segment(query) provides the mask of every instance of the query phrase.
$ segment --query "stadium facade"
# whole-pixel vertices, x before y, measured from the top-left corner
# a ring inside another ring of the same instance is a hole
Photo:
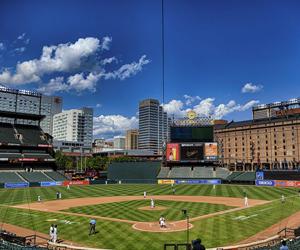
[[[215,125],[214,134],[219,146],[219,156],[220,162],[223,166],[227,166],[233,170],[255,170],[259,168],[272,169],[289,169],[298,168],[300,161],[300,99],[295,99],[290,101],[257,106],[253,108],[253,120],[237,122],[230,122],[226,124],[219,124]]]
[[[162,154],[162,150],[163,142],[168,140],[168,120],[167,113],[163,111],[163,107],[160,104],[158,100],[152,99],[148,99],[140,101],[139,106],[139,129],[138,148],[144,150],[149,150],[155,152],[155,154]]]
[[[46,116],[40,123],[42,130],[46,133],[52,135],[53,131],[53,116],[58,113],[62,112],[62,98],[57,96],[46,96],[39,93],[33,91],[12,89],[4,87],[0,87],[0,110],[3,111],[16,112],[32,114],[40,114]],[[2,117],[0,122],[12,122],[12,118],[8,118]],[[25,121],[23,119],[23,123],[26,124],[33,125],[34,121],[29,120]]]

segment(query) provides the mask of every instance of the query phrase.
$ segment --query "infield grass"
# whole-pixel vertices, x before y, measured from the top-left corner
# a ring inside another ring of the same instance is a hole
[[[234,207],[227,206],[220,204],[215,204],[192,202],[169,201],[161,200],[155,200],[155,206],[162,206],[167,208],[162,211],[148,210],[150,211],[141,210],[138,208],[147,206],[150,207],[150,200],[136,200],[134,201],[118,202],[101,204],[81,207],[76,207],[65,210],[70,212],[83,214],[94,215],[105,217],[124,219],[136,221],[142,221],[146,222],[153,221],[157,221],[161,215],[164,215],[167,221],[171,220],[172,221],[185,219],[182,215],[182,209],[188,209],[190,218],[196,217],[202,215],[209,214],[233,208]]]

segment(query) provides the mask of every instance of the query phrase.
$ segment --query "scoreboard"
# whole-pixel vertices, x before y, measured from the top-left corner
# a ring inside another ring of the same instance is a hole
[[[167,144],[166,159],[169,162],[197,162],[216,161],[218,157],[217,147],[217,143],[213,142],[209,142],[207,143],[171,143]]]
[[[171,126],[170,129],[170,141],[173,142],[201,142],[212,142],[213,140],[213,126],[207,126],[189,127]]]

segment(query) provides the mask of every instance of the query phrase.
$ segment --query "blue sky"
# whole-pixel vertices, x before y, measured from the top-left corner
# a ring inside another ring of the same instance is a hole
[[[94,107],[95,137],[107,137],[124,133],[125,129],[138,126],[136,114],[139,100],[150,97],[162,100],[161,73],[161,1],[156,0],[64,1],[25,1],[4,0],[0,1],[0,83],[10,87],[37,90],[45,93],[63,96],[65,109],[87,106]],[[194,109],[201,115],[208,115],[218,118],[241,120],[251,118],[251,105],[285,100],[299,96],[300,42],[300,1],[237,1],[165,0],[165,94],[166,110],[179,116],[189,109]]]

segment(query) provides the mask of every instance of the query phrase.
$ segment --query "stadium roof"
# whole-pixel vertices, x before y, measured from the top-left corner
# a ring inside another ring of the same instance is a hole
[[[18,112],[4,111],[0,111],[0,117],[12,118],[23,119],[38,121],[39,121],[45,118],[46,117],[45,115],[33,114],[24,113]]]
[[[300,122],[300,116],[298,115],[294,115],[296,116],[284,117],[270,118],[262,119],[250,120],[240,121],[234,122],[236,121],[232,121],[226,124],[217,124],[214,126],[215,130],[227,129],[240,127],[245,126],[257,125],[271,123],[278,122],[282,122],[294,120],[299,120]]]

